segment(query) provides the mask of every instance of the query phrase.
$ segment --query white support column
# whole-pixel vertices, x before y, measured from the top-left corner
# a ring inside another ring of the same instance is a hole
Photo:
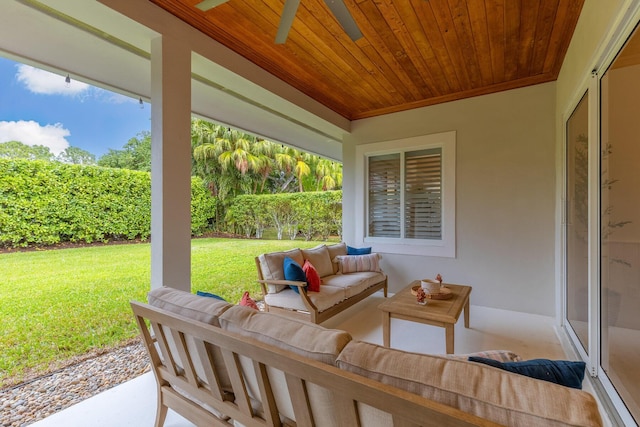
[[[170,37],[163,36],[152,40],[151,53],[152,154],[151,171],[151,288],[166,286],[189,291],[191,286],[190,243],[191,226],[190,201],[191,152],[190,146],[191,92],[191,51],[188,46]]]

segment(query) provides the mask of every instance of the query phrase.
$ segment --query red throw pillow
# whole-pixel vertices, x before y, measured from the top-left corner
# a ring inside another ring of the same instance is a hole
[[[246,306],[254,309],[259,310],[259,309],[256,303],[250,296],[249,292],[245,291],[240,302],[239,301],[239,305]]]
[[[314,292],[319,292],[320,288],[321,280],[317,271],[313,265],[307,260],[305,260],[302,268],[306,276],[308,285],[307,290]]]

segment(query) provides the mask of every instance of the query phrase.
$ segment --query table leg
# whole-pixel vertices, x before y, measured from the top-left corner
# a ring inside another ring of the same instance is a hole
[[[449,354],[453,354],[454,352],[454,324],[446,324],[445,326],[446,342],[446,353]]]
[[[382,315],[382,319],[383,341],[383,346],[388,347],[390,347],[390,313],[388,312],[384,312],[383,310]]]
[[[464,307],[464,324],[465,328],[469,328],[470,322],[470,316],[469,312],[470,306],[470,302],[468,297]]]

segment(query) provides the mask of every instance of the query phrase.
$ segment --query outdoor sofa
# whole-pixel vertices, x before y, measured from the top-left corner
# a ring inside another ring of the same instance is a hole
[[[322,326],[168,288],[159,288],[148,293],[149,304],[131,303],[150,358],[158,389],[157,427],[162,426],[169,407],[199,426],[396,426],[550,426],[555,427],[602,426],[595,398],[587,392],[509,372],[491,366],[467,361],[465,356],[442,356],[411,353],[354,340],[346,331],[326,329]],[[514,356],[509,352],[500,351],[494,354],[512,360]]]
[[[379,255],[374,253],[353,255],[348,255],[347,247],[345,243],[330,245],[320,245],[311,249],[301,249],[297,248],[286,251],[266,253],[255,258],[258,274],[258,281],[261,285],[266,311],[275,312],[282,315],[299,318],[315,323],[321,323],[381,289],[387,297],[387,277],[378,264]],[[301,267],[307,260],[317,272],[321,282],[318,291],[304,290],[307,285],[304,277],[296,281],[286,277],[284,265],[285,258],[289,258]]]

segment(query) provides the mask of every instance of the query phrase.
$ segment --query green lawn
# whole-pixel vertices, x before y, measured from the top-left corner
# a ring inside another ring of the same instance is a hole
[[[2,330],[0,337],[0,387],[7,383],[13,383],[30,372],[43,372],[63,360],[86,353],[93,349],[115,346],[137,335],[129,304],[130,300],[146,301],[146,294],[150,287],[150,244],[128,244],[0,254],[0,323]],[[255,299],[261,296],[256,281],[255,256],[261,253],[298,247],[314,247],[318,242],[227,239],[196,239],[192,241],[192,291],[202,290],[218,294],[233,303],[238,302],[243,292],[247,289]]]

